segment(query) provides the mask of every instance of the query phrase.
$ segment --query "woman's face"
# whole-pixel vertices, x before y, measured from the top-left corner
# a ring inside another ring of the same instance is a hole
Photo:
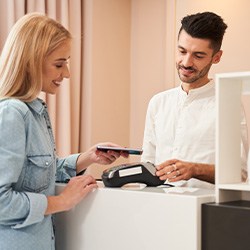
[[[68,61],[70,57],[71,41],[69,40],[67,41],[66,41],[49,55],[45,60],[43,63],[43,76],[42,91],[43,91],[50,94],[56,94],[57,91],[62,83],[63,79],[65,78],[69,78],[70,74],[68,66]]]

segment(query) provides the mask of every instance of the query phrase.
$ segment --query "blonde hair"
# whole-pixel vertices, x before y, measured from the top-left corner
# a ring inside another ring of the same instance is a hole
[[[0,59],[0,99],[11,98],[16,98],[28,102],[34,100],[40,92],[42,88],[42,66],[46,57],[64,42],[72,38],[70,32],[61,25],[61,24],[45,15],[38,13],[31,13],[24,16],[18,20],[11,30],[5,43]]]

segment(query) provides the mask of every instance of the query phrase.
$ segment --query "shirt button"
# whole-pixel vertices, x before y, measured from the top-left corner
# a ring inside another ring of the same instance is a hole
[[[47,162],[45,162],[45,165],[48,166],[50,164]]]

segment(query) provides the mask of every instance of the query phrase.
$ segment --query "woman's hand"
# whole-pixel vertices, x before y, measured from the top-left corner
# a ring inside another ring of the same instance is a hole
[[[97,145],[96,145],[89,149],[94,151],[93,157],[94,155],[94,162],[97,163],[105,165],[113,163],[113,162],[121,156],[127,158],[128,158],[128,153],[122,152],[120,152],[109,150],[107,152],[101,151],[97,149]],[[107,143],[99,143],[98,145],[113,147],[122,147],[118,145],[110,142],[105,142]]]
[[[107,142],[103,143],[99,143],[91,147],[90,149],[83,153],[78,157],[77,164],[77,173],[78,173],[85,169],[89,166],[94,163],[105,165],[113,163],[115,160],[121,156],[127,158],[128,158],[128,153],[122,152],[118,152],[110,150],[106,152],[101,151],[97,149],[97,145],[116,147],[121,147],[121,146],[110,142]]]
[[[90,175],[82,175],[80,176],[72,177],[62,192],[59,196],[63,201],[65,205],[67,210],[68,210],[76,206],[80,201],[84,199],[87,194],[91,192],[98,187],[95,179]]]
[[[73,208],[85,198],[87,194],[91,192],[98,187],[96,181],[92,176],[88,175],[82,175],[80,176],[72,177],[61,193],[57,196],[51,196],[47,197],[48,203],[47,209],[45,213],[45,215],[51,214],[64,211],[67,211]]]

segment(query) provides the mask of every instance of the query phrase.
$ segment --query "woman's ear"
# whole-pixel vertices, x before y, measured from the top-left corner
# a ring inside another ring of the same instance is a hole
[[[216,64],[220,62],[221,57],[223,53],[223,52],[224,51],[220,50],[217,52],[216,53],[213,57],[213,64]]]

